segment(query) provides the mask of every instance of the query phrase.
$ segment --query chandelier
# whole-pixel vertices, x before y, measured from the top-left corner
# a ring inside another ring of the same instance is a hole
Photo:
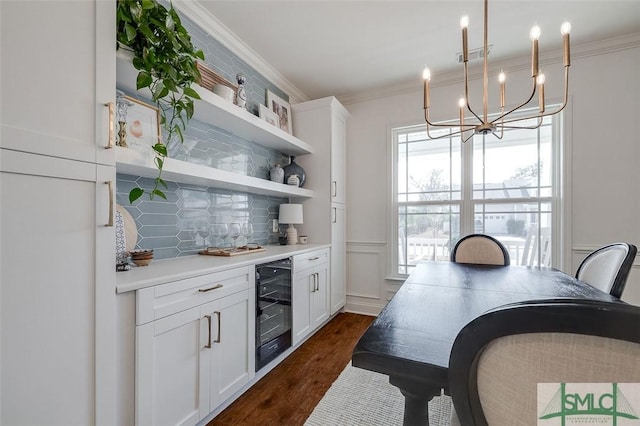
[[[469,57],[467,35],[469,20],[468,16],[463,16],[460,21],[462,32],[462,58],[464,66],[464,97],[460,98],[458,103],[460,115],[458,123],[446,124],[431,123],[430,116],[430,86],[431,74],[429,69],[425,68],[423,73],[424,85],[424,104],[425,118],[427,125],[427,135],[433,139],[460,134],[462,142],[466,142],[476,134],[494,134],[498,139],[502,139],[504,129],[534,129],[540,127],[545,116],[557,114],[566,106],[568,98],[568,78],[570,62],[570,56],[569,33],[571,28],[569,22],[564,22],[561,27],[561,33],[563,38],[564,96],[563,102],[559,107],[551,111],[546,110],[544,89],[545,77],[539,70],[538,42],[540,35],[540,28],[536,25],[531,28],[530,35],[532,43],[531,73],[533,86],[529,97],[523,102],[512,109],[505,112],[505,105],[506,101],[505,90],[506,74],[501,71],[498,76],[500,103],[500,112],[489,119],[488,104],[488,64],[487,60],[488,52],[488,0],[484,0],[483,94],[481,116],[472,109],[469,98],[468,61]],[[538,107],[537,112],[524,115],[519,114],[515,117],[510,115],[528,105],[538,92]],[[441,128],[449,128],[451,132],[440,136],[433,136],[429,133],[430,127]],[[519,126],[511,123],[535,119],[534,124]],[[465,122],[465,110],[471,114],[470,122]]]

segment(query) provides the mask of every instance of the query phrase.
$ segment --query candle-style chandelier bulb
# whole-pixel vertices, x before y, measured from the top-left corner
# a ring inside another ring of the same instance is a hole
[[[505,111],[506,99],[506,75],[502,70],[498,75],[500,102],[500,110],[489,119],[488,104],[488,9],[488,0],[484,0],[484,38],[482,111],[479,115],[472,108],[469,93],[468,50],[468,33],[469,17],[465,15],[460,20],[460,24],[462,36],[462,59],[464,70],[464,95],[458,102],[460,116],[458,123],[436,124],[430,121],[430,91],[431,73],[428,67],[423,70],[424,88],[424,111],[428,138],[435,139],[460,134],[463,142],[470,139],[474,134],[492,134],[501,140],[505,129],[535,129],[542,125],[543,117],[556,114],[563,110],[566,106],[568,101],[568,71],[570,64],[570,49],[569,34],[571,27],[570,22],[564,22],[561,26],[561,32],[563,39],[564,91],[563,103],[556,109],[547,113],[544,102],[544,85],[545,77],[539,70],[539,40],[541,33],[540,27],[535,25],[530,29],[531,47],[531,66],[532,88],[529,96],[521,103],[512,109]],[[538,92],[538,111],[534,113],[520,114],[516,117],[510,117],[511,114],[527,106],[535,96]],[[431,127],[442,127],[447,128],[451,131],[440,136],[432,136],[429,132]],[[537,118],[535,125],[517,125],[513,123]],[[469,123],[465,123],[464,108],[469,114]],[[470,135],[465,139],[464,134]]]
[[[541,30],[539,26],[535,25],[531,28],[530,32],[530,36],[531,40],[539,40],[541,34]]]

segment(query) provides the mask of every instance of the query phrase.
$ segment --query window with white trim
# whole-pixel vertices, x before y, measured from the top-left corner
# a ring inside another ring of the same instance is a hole
[[[418,262],[432,260],[440,261],[449,260],[451,249],[460,236],[476,232],[492,235],[504,243],[510,254],[511,264],[535,266],[551,266],[554,252],[559,251],[555,236],[559,234],[559,196],[561,115],[544,118],[543,124],[538,129],[517,129],[505,130],[502,139],[489,135],[477,135],[463,145],[459,135],[429,140],[424,125],[392,129],[393,153],[393,213],[392,234],[397,243],[392,251],[392,270],[397,277],[409,274]],[[532,123],[520,122],[520,126]]]

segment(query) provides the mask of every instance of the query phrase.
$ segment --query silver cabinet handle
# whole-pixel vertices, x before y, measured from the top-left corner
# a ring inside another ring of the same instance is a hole
[[[213,313],[217,315],[218,327],[218,335],[216,340],[214,340],[214,343],[220,343],[221,341],[221,312],[217,311],[213,311],[215,312]]]
[[[104,183],[108,185],[109,197],[109,205],[108,222],[104,225],[107,227],[113,227],[114,225],[114,204],[113,185],[113,181],[107,181]]]
[[[319,291],[319,273],[315,273],[314,275],[316,276],[316,291]]]
[[[199,289],[198,291],[202,293],[210,291],[224,287],[223,286],[223,284],[218,284],[214,286],[209,288],[203,289]]]
[[[316,285],[315,280],[315,274],[311,274],[310,278],[312,279],[312,283],[311,281],[312,287],[311,291],[312,293],[316,291],[315,289]]]
[[[333,216],[332,223],[336,223],[337,221],[337,208],[334,207],[332,208],[333,212]]]
[[[337,181],[333,180],[335,181],[332,181],[332,195],[333,197],[337,197]]]
[[[212,346],[211,335],[211,326],[212,320],[210,315],[205,315],[205,318],[207,318],[208,324],[208,342],[205,346],[205,348],[209,348],[209,350]]]
[[[108,122],[109,126],[108,137],[107,146],[106,144],[105,149],[109,149],[113,148],[114,144],[114,130],[115,122],[114,124],[115,112],[115,107],[113,102],[109,102],[104,105],[108,107],[109,113],[109,118]]]
[[[310,261],[314,261],[319,259],[320,257],[318,256],[316,256],[312,258],[307,259]]]

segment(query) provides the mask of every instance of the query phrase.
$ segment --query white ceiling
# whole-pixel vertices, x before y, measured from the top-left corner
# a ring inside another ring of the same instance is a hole
[[[419,88],[422,69],[427,64],[435,75],[462,67],[456,63],[456,53],[461,51],[460,17],[465,14],[470,16],[469,49],[480,48],[483,42],[483,1],[439,0],[408,1],[404,0],[373,1],[263,0],[238,0],[232,1],[198,0],[203,7],[310,99],[332,95],[344,97],[415,81]],[[617,36],[640,32],[640,0],[565,0],[543,1],[519,0],[491,0],[489,4],[489,44],[493,45],[489,58],[489,63],[530,54],[529,28],[537,23],[543,31],[540,40],[540,52],[561,48],[560,24],[566,19],[572,23],[571,42],[573,46]]]

